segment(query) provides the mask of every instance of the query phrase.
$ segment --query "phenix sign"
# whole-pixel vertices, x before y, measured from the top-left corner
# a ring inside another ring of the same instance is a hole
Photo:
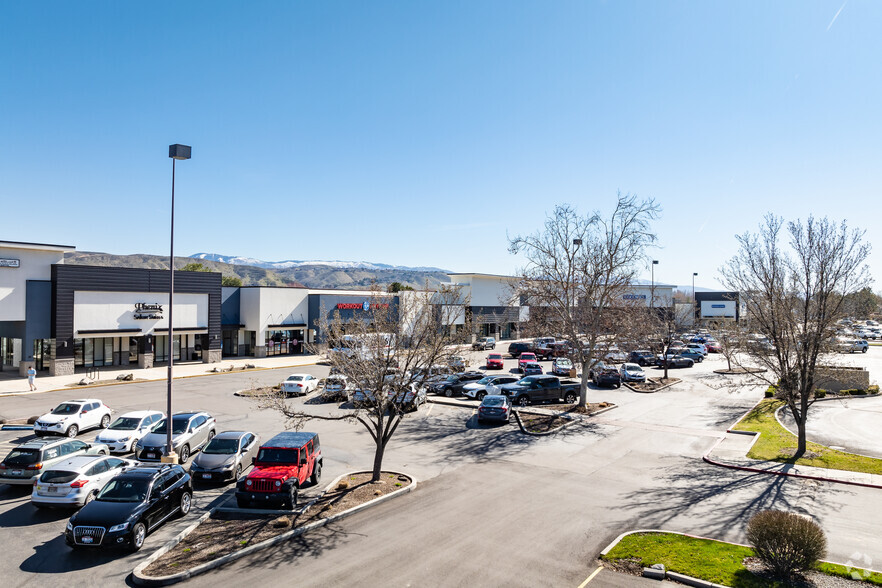
[[[153,303],[136,303],[134,311],[134,319],[142,320],[151,319],[155,320],[163,318],[162,313],[162,305]]]
[[[371,309],[388,308],[390,304],[386,303],[376,303],[372,304],[368,301],[364,301],[363,303],[339,303],[336,305],[336,309],[341,310],[360,310],[367,311]]]

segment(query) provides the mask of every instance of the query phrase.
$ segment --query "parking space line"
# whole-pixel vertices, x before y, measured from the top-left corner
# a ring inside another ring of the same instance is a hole
[[[578,588],[584,588],[603,568],[603,566],[598,566],[586,579],[582,584],[580,584]]]

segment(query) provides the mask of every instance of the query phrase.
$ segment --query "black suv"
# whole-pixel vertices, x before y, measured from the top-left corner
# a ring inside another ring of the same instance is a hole
[[[533,352],[533,347],[531,343],[523,342],[514,342],[509,345],[508,350],[508,354],[514,358],[518,358],[522,352]]]
[[[446,396],[448,398],[462,394],[464,386],[469,383],[479,380],[485,376],[484,372],[470,371],[449,376],[445,379],[432,385],[430,389],[433,393]]]
[[[656,365],[657,362],[655,354],[651,351],[647,350],[635,350],[630,352],[627,362],[632,363],[636,363],[641,366],[647,366]]]
[[[124,472],[110,480],[92,501],[71,517],[66,527],[65,542],[73,548],[90,547],[123,547],[135,552],[141,548],[148,533],[152,531],[174,515],[184,516],[191,510],[193,488],[189,474],[179,465],[159,464],[155,465],[142,465]]]

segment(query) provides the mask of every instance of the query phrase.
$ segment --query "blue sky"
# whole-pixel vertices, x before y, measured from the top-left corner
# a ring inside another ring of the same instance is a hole
[[[545,2],[471,0],[436,2],[5,2],[0,5],[0,194],[4,221],[0,239],[71,244],[84,251],[167,254],[171,165],[166,146],[178,142],[193,145],[193,159],[177,165],[176,251],[180,256],[203,251],[265,259],[335,259],[436,266],[458,271],[512,273],[520,261],[507,252],[507,236],[534,232],[555,204],[568,202],[585,211],[610,209],[618,190],[657,199],[664,211],[657,224],[656,280],[687,285],[698,271],[697,285],[715,287],[718,268],[736,252],[735,235],[756,228],[767,211],[792,219],[826,215],[868,230],[867,239],[876,244],[882,181],[882,3],[867,0],[795,2]],[[882,269],[881,243],[870,260],[873,269]]]

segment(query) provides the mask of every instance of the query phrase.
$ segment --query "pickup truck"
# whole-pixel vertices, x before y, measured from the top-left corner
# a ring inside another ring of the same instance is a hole
[[[516,383],[506,384],[498,387],[498,393],[508,396],[514,405],[526,406],[533,403],[546,402],[558,402],[562,400],[567,403],[574,403],[579,396],[580,382],[573,380],[563,380],[555,376],[547,375],[539,375],[524,377]]]

